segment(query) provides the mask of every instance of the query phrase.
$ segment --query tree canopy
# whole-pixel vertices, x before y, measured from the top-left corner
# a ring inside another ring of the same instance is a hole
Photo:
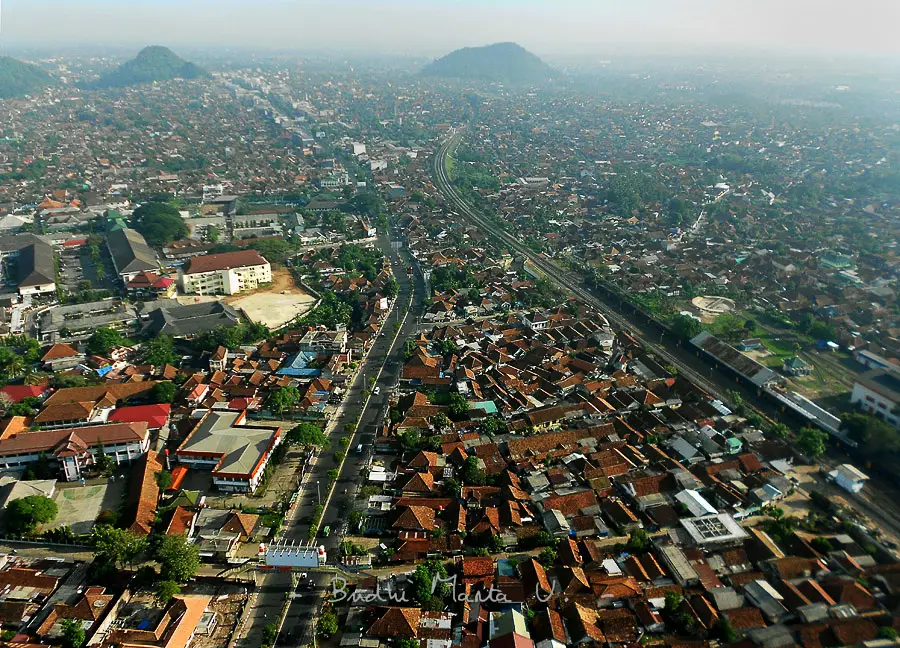
[[[189,234],[189,229],[176,208],[167,203],[155,202],[150,202],[139,207],[133,212],[131,222],[133,228],[142,234],[148,243],[153,246],[161,246],[169,242],[185,238]]]
[[[196,544],[190,543],[185,535],[165,535],[160,540],[155,553],[157,559],[161,565],[161,575],[164,580],[171,580],[180,583],[186,582],[196,574],[200,565],[199,550]]]
[[[87,341],[87,350],[91,353],[97,355],[104,356],[110,353],[113,348],[122,344],[123,339],[120,333],[114,329],[107,327],[97,327]]]
[[[301,423],[291,429],[287,436],[288,442],[294,444],[306,447],[314,447],[322,449],[329,445],[328,439],[320,427],[310,423]]]
[[[50,498],[38,495],[33,495],[14,500],[7,505],[5,516],[7,528],[16,533],[27,533],[33,531],[38,524],[42,524],[52,521],[56,516],[58,511],[57,504]]]

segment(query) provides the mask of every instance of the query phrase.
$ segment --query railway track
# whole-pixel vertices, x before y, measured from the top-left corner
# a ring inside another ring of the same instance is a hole
[[[565,291],[596,309],[611,323],[630,334],[664,361],[678,368],[679,372],[708,393],[723,400],[727,400],[721,389],[699,373],[686,365],[661,345],[650,340],[642,334],[636,325],[609,307],[586,287],[583,280],[564,269],[542,255],[536,253],[516,238],[479,213],[463,199],[452,185],[446,169],[446,157],[457,147],[462,135],[457,132],[448,137],[440,146],[433,159],[433,170],[436,184],[447,200],[468,220],[529,260],[539,271]]]

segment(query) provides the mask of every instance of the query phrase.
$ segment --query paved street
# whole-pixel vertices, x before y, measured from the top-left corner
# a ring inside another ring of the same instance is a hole
[[[328,538],[318,538],[316,542],[327,547],[329,563],[334,564],[341,539],[341,529],[352,504],[348,499],[353,496],[362,465],[375,437],[367,428],[380,419],[387,404],[388,392],[397,383],[402,366],[404,342],[416,332],[416,315],[424,298],[424,285],[419,275],[408,276],[405,250],[400,256],[391,246],[388,237],[379,237],[378,244],[383,253],[391,259],[398,285],[398,293],[394,308],[382,327],[384,335],[378,337],[350,387],[342,405],[326,428],[331,445],[329,450],[320,454],[314,466],[307,472],[299,489],[298,502],[286,519],[281,536],[288,542],[306,543],[312,514],[316,505],[320,503],[326,506],[319,529],[329,526],[332,532]],[[259,574],[259,586],[244,623],[233,645],[240,648],[257,648],[261,643],[262,631],[267,624],[277,620],[276,610],[281,610],[292,584],[288,573]],[[318,609],[322,589],[331,581],[331,574],[311,571],[308,576],[318,584],[318,589],[308,590],[300,583],[302,597],[292,599],[280,637],[281,645],[298,645],[297,641],[311,641],[312,620]],[[334,489],[334,495],[329,498],[327,472],[337,467],[333,454],[340,436],[351,436],[348,455]],[[375,377],[381,393],[367,398],[368,377]],[[352,436],[345,431],[345,425],[356,425],[358,416],[360,420]],[[355,452],[360,442],[364,445],[363,455]],[[398,335],[394,336],[396,323],[403,325]]]

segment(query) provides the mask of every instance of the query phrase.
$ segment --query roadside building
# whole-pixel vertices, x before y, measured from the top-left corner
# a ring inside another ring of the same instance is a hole
[[[259,484],[273,453],[283,440],[281,427],[246,425],[246,412],[222,411],[210,410],[203,415],[192,429],[175,453],[179,461],[192,467],[211,469],[214,485],[221,490],[231,492],[253,492]]]

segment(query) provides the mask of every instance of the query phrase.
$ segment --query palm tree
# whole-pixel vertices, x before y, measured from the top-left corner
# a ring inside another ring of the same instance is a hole
[[[14,356],[8,360],[6,365],[6,369],[10,377],[18,377],[23,371],[25,367],[24,362],[20,356]]]

